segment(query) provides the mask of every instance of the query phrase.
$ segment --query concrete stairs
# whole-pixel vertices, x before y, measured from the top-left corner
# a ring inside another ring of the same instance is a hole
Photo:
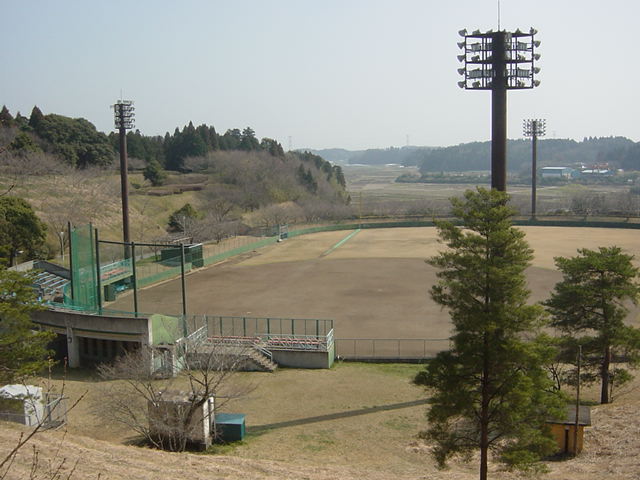
[[[201,366],[209,364],[212,358],[233,369],[243,371],[257,371],[274,372],[278,365],[270,358],[270,352],[253,339],[234,340],[224,339],[209,339],[208,342],[201,344],[196,343],[191,348],[187,356],[187,361],[192,368],[201,368]]]
[[[248,352],[248,357],[256,364],[257,370],[269,372],[274,372],[277,368],[278,365],[274,362],[262,351],[257,348],[254,348]]]

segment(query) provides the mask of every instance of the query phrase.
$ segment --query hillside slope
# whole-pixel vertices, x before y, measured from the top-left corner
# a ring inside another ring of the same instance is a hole
[[[63,479],[73,471],[71,478],[84,479],[98,478],[102,480],[126,478],[147,479],[165,478],[184,479],[238,479],[249,480],[292,479],[326,480],[339,478],[347,480],[366,479],[376,480],[392,478],[401,480],[412,478],[440,480],[470,480],[477,477],[473,464],[454,463],[448,471],[434,471],[432,461],[427,457],[428,447],[414,440],[408,448],[417,453],[425,453],[425,471],[418,476],[403,472],[332,466],[331,457],[322,465],[244,459],[231,456],[167,453],[148,449],[113,444],[85,437],[66,435],[62,432],[45,432],[37,435],[32,445],[38,450],[38,478],[47,478],[48,469],[55,469],[64,460],[61,470]],[[637,479],[640,472],[640,438],[637,434],[640,424],[637,414],[640,401],[634,399],[606,406],[595,407],[592,412],[593,426],[587,430],[584,453],[578,459],[549,463],[550,473],[542,478],[553,480],[588,480],[605,477],[609,480],[626,480]],[[24,448],[10,469],[7,479],[29,478],[34,456],[32,448]],[[20,427],[4,423],[0,429],[0,451],[8,453],[20,435]],[[499,479],[521,478],[517,475],[499,471],[494,464],[490,478]]]

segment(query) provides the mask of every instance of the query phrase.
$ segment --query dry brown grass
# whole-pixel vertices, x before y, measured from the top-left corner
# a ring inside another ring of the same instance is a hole
[[[247,373],[239,375],[238,382],[258,382],[257,389],[249,396],[230,405],[228,411],[246,413],[248,435],[242,444],[223,450],[225,455],[179,454],[162,452],[122,444],[132,439],[125,429],[111,423],[100,421],[90,413],[92,406],[100,403],[99,391],[90,376],[66,380],[67,393],[73,399],[88,389],[88,396],[69,416],[68,432],[47,432],[37,435],[34,444],[41,452],[40,463],[45,471],[49,460],[54,463],[66,458],[66,472],[77,462],[74,478],[116,479],[122,478],[153,479],[162,477],[181,479],[272,479],[276,478],[322,480],[338,478],[349,479],[445,479],[470,480],[477,477],[475,461],[467,464],[455,460],[448,471],[438,471],[429,455],[429,447],[417,438],[418,431],[425,427],[424,406],[393,408],[398,403],[424,398],[424,392],[408,382],[419,366],[399,365],[339,364],[332,370],[317,371],[286,369],[273,374]],[[586,432],[584,453],[576,459],[548,463],[550,480],[587,480],[604,477],[613,480],[637,479],[640,471],[640,438],[637,433],[640,426],[636,413],[640,405],[639,382],[634,382],[634,389],[611,405],[593,407],[593,425]],[[27,478],[32,461],[32,450],[24,449],[7,478]],[[20,428],[4,423],[0,429],[0,451],[6,452],[18,438]],[[491,478],[512,479],[520,476],[502,471],[493,463]],[[596,396],[597,391],[587,390],[587,398]]]

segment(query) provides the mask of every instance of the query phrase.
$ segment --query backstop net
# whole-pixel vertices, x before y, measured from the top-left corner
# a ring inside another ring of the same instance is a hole
[[[96,259],[95,252],[95,232],[92,226],[90,224],[83,226],[74,228],[70,233],[71,251],[71,283],[65,288],[64,297],[64,307],[77,308],[85,310],[94,310],[98,309],[99,305],[97,285]]]

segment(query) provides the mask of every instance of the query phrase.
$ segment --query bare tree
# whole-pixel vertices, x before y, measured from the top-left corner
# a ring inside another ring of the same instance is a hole
[[[282,203],[284,204],[271,205],[262,209],[257,213],[256,218],[262,228],[268,229],[274,226],[292,223],[303,216],[301,207],[293,203]]]
[[[324,200],[312,198],[302,200],[298,203],[301,208],[301,218],[308,223],[316,223],[328,220],[338,220],[354,217],[354,208],[343,203],[334,203]]]
[[[161,449],[176,451],[183,451],[193,444],[207,445],[216,435],[215,412],[231,400],[247,394],[253,387],[247,384],[239,385],[230,381],[236,372],[246,364],[251,346],[242,344],[226,345],[202,341],[182,344],[163,351],[151,348],[142,348],[125,354],[111,364],[104,364],[98,367],[98,372],[103,381],[100,405],[96,405],[96,414],[105,421],[123,424],[138,434],[149,444]],[[172,370],[181,365],[182,371],[174,376],[153,367],[169,357],[173,360],[163,363]]]

